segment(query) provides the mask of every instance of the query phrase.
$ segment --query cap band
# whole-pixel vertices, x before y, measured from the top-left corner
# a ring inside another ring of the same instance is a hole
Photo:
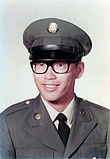
[[[32,53],[30,55],[30,60],[39,61],[71,61],[78,62],[78,60],[80,60],[83,55],[83,50],[82,48],[78,48],[74,46],[75,47],[68,46],[52,45],[44,45],[46,46],[41,46],[33,47],[31,51]]]
[[[32,47],[32,53],[36,51],[40,51],[49,50],[57,50],[61,51],[74,52],[74,48],[72,46],[60,45],[39,45],[41,46]]]

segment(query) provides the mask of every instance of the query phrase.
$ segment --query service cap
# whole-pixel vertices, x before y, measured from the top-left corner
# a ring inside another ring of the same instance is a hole
[[[50,61],[65,61],[69,60],[75,62],[79,62],[83,56],[87,55],[90,51],[92,47],[92,43],[90,38],[87,34],[87,33],[77,26],[71,23],[60,19],[54,18],[44,18],[46,19],[41,19],[34,22],[29,25],[25,30],[23,36],[23,42],[27,49],[30,54],[30,60],[39,61],[45,60]]]

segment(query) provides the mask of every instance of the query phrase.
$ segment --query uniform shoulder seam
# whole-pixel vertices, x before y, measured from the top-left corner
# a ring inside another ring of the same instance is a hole
[[[34,99],[35,101],[35,98],[32,99],[28,99],[18,103],[12,105],[5,109],[5,110],[0,114],[4,116],[5,114],[5,116],[18,111],[28,108],[32,103]]]
[[[87,104],[88,102],[88,106],[91,107],[97,108],[104,111],[108,111],[109,113],[110,110],[107,108],[103,106],[92,102],[82,98],[79,98],[81,101]]]

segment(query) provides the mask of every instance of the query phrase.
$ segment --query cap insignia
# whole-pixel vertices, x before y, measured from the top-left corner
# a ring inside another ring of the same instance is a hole
[[[50,23],[48,29],[49,33],[56,33],[58,30],[58,26],[55,22],[51,22],[53,23]]]

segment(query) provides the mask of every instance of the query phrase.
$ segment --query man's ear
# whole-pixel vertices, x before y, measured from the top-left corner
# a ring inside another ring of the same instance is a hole
[[[77,77],[75,78],[81,78],[84,72],[84,63],[83,62],[79,62],[77,66]]]

